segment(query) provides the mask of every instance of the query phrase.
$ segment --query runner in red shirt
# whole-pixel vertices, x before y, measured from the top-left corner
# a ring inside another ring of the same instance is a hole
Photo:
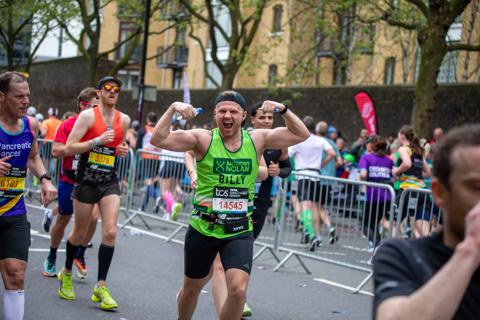
[[[50,234],[50,252],[44,263],[44,268],[43,275],[49,277],[55,277],[57,274],[56,262],[57,250],[64,235],[64,231],[70,220],[73,213],[73,208],[72,193],[75,182],[75,173],[78,161],[77,156],[65,156],[65,145],[69,135],[73,128],[78,116],[65,120],[59,127],[55,136],[52,152],[54,157],[63,157],[62,169],[59,180],[58,187],[58,206],[50,212],[46,212],[44,219],[44,228],[48,233],[52,217],[48,215],[58,213],[55,224],[53,224]],[[79,278],[86,278],[87,274],[87,268],[84,255],[89,242],[95,233],[97,220],[99,215],[97,205],[92,214],[91,221],[82,243],[79,247],[74,262],[76,269],[75,275]],[[82,90],[77,98],[77,106],[80,112],[98,105],[99,102],[95,88],[90,87]]]

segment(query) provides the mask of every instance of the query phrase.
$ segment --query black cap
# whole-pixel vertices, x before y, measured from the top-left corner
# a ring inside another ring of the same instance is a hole
[[[114,77],[110,76],[105,76],[99,80],[97,84],[96,89],[101,89],[103,85],[107,82],[114,82],[120,87],[122,86],[122,82],[118,79]]]
[[[231,101],[236,103],[242,107],[244,109],[246,109],[246,104],[245,100],[241,94],[235,91],[231,90],[227,90],[220,93],[218,95],[215,100],[215,106],[219,103],[223,101]]]

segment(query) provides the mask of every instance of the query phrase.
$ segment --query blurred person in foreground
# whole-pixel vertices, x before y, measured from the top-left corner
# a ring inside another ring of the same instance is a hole
[[[444,211],[444,230],[428,237],[412,240],[393,240],[380,247],[374,259],[375,296],[374,301],[374,319],[421,319],[426,320],[459,319],[466,320],[479,318],[480,312],[480,168],[480,124],[465,126],[452,130],[434,148],[432,190],[436,204]]]

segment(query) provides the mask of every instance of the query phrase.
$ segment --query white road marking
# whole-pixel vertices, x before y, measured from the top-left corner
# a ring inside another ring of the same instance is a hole
[[[42,248],[29,248],[29,252],[50,252],[50,249],[44,248],[46,249]],[[57,249],[57,252],[66,252],[66,250],[64,249]]]
[[[38,230],[32,229],[30,231],[31,236],[35,236],[44,238],[49,239],[50,239],[50,235],[40,233]]]
[[[319,278],[315,278],[312,280],[316,281],[329,285],[341,288],[352,291],[356,290],[355,289],[355,288],[332,281],[331,281],[324,279]],[[360,289],[359,293],[370,296],[374,296],[373,293],[367,291],[361,290]]]
[[[169,239],[168,238],[167,236],[164,236],[151,232],[141,229],[129,226],[125,226],[124,229],[133,230],[145,235],[148,235],[157,238],[165,240]],[[183,241],[175,239],[171,239],[171,243],[172,242],[184,245],[183,244],[185,243]],[[121,226],[121,224],[117,224],[117,226]]]

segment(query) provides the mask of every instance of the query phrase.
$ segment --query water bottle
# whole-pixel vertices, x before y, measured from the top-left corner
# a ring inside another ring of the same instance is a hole
[[[201,107],[199,107],[195,108],[195,110],[194,117],[198,115],[198,114],[202,114],[204,111],[205,110]],[[182,115],[180,115],[176,117],[177,122],[178,120],[182,120],[183,119]]]

